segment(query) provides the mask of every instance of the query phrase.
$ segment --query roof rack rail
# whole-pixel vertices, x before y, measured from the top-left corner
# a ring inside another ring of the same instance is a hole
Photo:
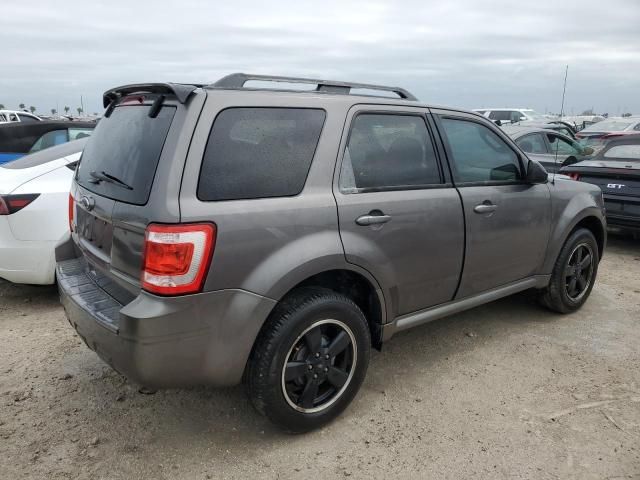
[[[242,89],[247,81],[260,81],[311,84],[316,84],[316,91],[349,95],[352,89],[362,89],[383,91],[395,93],[399,98],[414,101],[419,100],[412,94],[403,88],[378,85],[347,82],[306,78],[280,76],[260,75],[238,73],[234,73],[224,77],[209,86],[214,88],[235,89]]]
[[[105,108],[114,100],[126,95],[137,93],[161,93],[174,95],[180,103],[185,103],[188,98],[195,89],[204,86],[203,84],[187,84],[165,83],[147,83],[143,84],[131,84],[113,88],[107,91],[103,95],[103,105]]]

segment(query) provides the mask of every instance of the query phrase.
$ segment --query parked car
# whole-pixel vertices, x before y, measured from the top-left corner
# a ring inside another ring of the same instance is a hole
[[[561,173],[568,175],[575,180],[586,182],[599,186],[603,192],[608,225],[640,231],[640,134],[632,134],[618,137],[610,140],[602,150],[591,160],[583,161],[561,169]]]
[[[4,110],[0,110],[0,124],[7,123],[20,123],[18,122],[29,123],[38,122],[42,120],[37,116],[27,112],[21,111],[8,110],[2,109]]]
[[[68,217],[68,197],[74,170],[86,140],[78,140],[28,155],[0,166],[0,278],[17,283],[42,284],[54,284],[55,261],[54,254],[55,246],[69,230]]]
[[[34,153],[47,148],[91,135],[96,123],[92,122],[46,121],[40,121],[36,123],[13,123],[0,125],[0,164],[19,158],[29,153]]]
[[[419,104],[411,93],[399,88],[318,80],[233,74],[211,85],[142,84],[114,88],[103,95],[106,112],[85,148],[71,190],[71,238],[56,249],[57,277],[62,301],[71,325],[96,353],[129,379],[151,388],[202,384],[231,386],[244,380],[256,409],[287,430],[300,432],[321,426],[342,412],[355,396],[366,374],[371,346],[378,347],[398,332],[533,287],[551,310],[564,313],[579,309],[590,294],[606,239],[601,189],[560,177],[551,184],[542,165],[528,158],[498,126],[474,113]],[[313,91],[288,91],[244,87],[247,81],[312,84]],[[377,92],[398,97],[371,96]],[[350,94],[367,90],[369,96]]]
[[[595,115],[585,115],[567,116],[565,115],[561,117],[562,121],[568,123],[573,126],[576,132],[580,131],[589,126],[599,122],[605,119],[605,116]]]
[[[640,117],[611,117],[583,129],[576,135],[583,145],[592,147],[596,151],[604,147],[605,143],[611,138],[620,135],[631,134],[640,132]]]
[[[527,121],[519,122],[512,124],[506,124],[505,127],[516,126],[531,128],[536,128],[556,131],[571,138],[572,139],[577,141],[576,132],[571,125],[565,122],[557,120],[552,120],[547,122],[545,121]]]
[[[574,140],[570,137],[549,129],[525,127],[523,126],[507,126],[502,128],[527,155],[529,158],[537,161],[543,165],[548,172],[557,172],[561,166],[570,165],[590,157],[594,152],[592,148],[583,146],[578,142]]]
[[[499,121],[502,123],[514,123],[526,121],[547,121],[551,120],[548,116],[537,112],[531,109],[521,108],[490,108],[488,109],[475,109],[474,111],[486,117],[495,122]]]

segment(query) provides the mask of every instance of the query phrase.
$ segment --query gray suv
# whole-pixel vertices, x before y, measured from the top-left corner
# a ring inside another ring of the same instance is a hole
[[[561,314],[579,309],[591,292],[606,239],[602,197],[599,187],[559,177],[550,182],[544,168],[527,158],[514,142],[489,120],[470,112],[421,104],[404,89],[329,81],[233,74],[211,85],[145,84],[118,87],[104,93],[105,114],[85,148],[71,190],[69,205],[71,239],[57,247],[57,279],[68,320],[89,347],[117,371],[148,388],[245,384],[255,408],[288,431],[301,432],[321,426],[344,411],[364,381],[371,351],[400,331],[527,289],[538,289],[542,303]],[[266,89],[265,82],[300,83],[306,90]]]

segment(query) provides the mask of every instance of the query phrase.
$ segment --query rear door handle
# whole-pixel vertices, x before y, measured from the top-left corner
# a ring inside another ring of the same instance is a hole
[[[497,205],[493,204],[489,202],[485,202],[483,203],[475,206],[474,208],[474,212],[477,213],[482,214],[494,212],[497,208]]]
[[[356,220],[356,224],[363,226],[374,225],[379,224],[383,224],[391,220],[391,216],[382,214],[374,215],[370,214],[360,216]]]

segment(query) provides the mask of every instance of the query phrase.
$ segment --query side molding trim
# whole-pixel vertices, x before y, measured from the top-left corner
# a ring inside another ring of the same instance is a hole
[[[547,286],[550,280],[551,275],[537,275],[516,281],[470,297],[456,300],[398,317],[388,324],[383,325],[383,333],[382,338],[383,342],[389,340],[395,333],[457,313],[532,288],[543,288]]]

